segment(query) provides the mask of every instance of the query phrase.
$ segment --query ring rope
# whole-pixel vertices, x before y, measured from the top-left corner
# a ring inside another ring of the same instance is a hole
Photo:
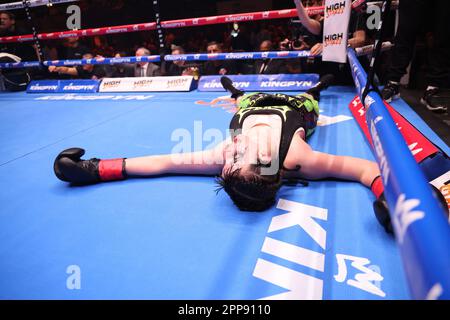
[[[41,47],[36,28],[33,22],[33,20],[30,12],[30,8],[31,2],[28,0],[23,0],[22,3],[24,7],[26,13],[27,21],[31,28],[33,33],[33,39],[36,46],[37,54],[40,64],[44,59],[44,55],[42,51],[42,47]]]
[[[223,60],[243,60],[274,59],[320,57],[322,55],[311,55],[309,50],[302,51],[278,51],[256,52],[246,52],[210,54],[206,53],[196,54],[164,55],[164,61],[200,61]],[[115,58],[97,58],[89,59],[67,60],[62,60],[44,61],[43,66],[68,66],[92,64],[108,64],[112,65],[117,64],[131,63],[148,62],[161,62],[161,55],[151,55],[149,56],[135,56]],[[0,63],[0,69],[22,68],[40,67],[40,61],[32,61],[30,62]],[[357,56],[367,55],[373,51],[373,45],[369,45],[354,49]],[[393,45],[388,41],[383,43],[382,51],[390,49]]]
[[[161,23],[162,28],[169,28],[190,27],[221,24],[236,22],[242,22],[262,20],[267,20],[298,17],[296,9],[287,9],[281,10],[266,11],[224,15],[205,17],[163,21]],[[96,28],[37,34],[40,40],[62,39],[70,37],[87,37],[103,35],[126,33],[143,31],[156,30],[157,28],[156,22],[143,23]],[[0,43],[25,42],[34,40],[32,34],[18,36],[0,37]],[[309,15],[314,15],[324,13],[324,6],[317,6],[305,8]],[[366,4],[366,0],[357,0],[352,3],[352,9],[362,8]],[[376,5],[378,2],[374,2]]]
[[[380,96],[381,94],[378,88],[374,83],[375,76],[375,72],[380,62],[380,56],[385,29],[385,21],[387,20],[391,5],[392,1],[390,0],[385,0],[382,10],[382,16],[377,29],[378,29],[376,37],[374,44],[374,49],[370,60],[370,64],[367,78],[365,87],[361,95],[361,100],[364,106],[365,104],[365,98],[370,91],[376,91]]]
[[[383,178],[384,193],[387,200],[391,218],[396,232],[396,238],[402,259],[407,279],[413,299],[426,299],[431,291],[438,287],[443,292],[439,299],[450,299],[450,255],[448,254],[450,246],[450,229],[448,224],[423,172],[417,163],[379,94],[371,90],[366,97],[366,118],[372,140],[374,144],[375,157],[380,167]],[[367,81],[367,75],[357,59],[355,52],[352,48],[347,48],[347,54],[355,84],[360,100]],[[416,216],[423,217],[415,221],[411,220]]]

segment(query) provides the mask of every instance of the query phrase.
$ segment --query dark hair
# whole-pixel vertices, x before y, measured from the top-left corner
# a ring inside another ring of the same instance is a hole
[[[0,11],[0,15],[3,14],[7,15],[10,20],[15,20],[15,15],[13,13],[6,11]]]
[[[232,171],[225,172],[223,176],[219,176],[216,180],[219,186],[216,192],[218,192],[222,189],[224,189],[238,208],[243,211],[263,211],[274,205],[276,200],[276,195],[282,184],[279,170],[276,175],[260,175],[258,166],[254,166],[252,171],[245,175],[241,174],[239,169]]]

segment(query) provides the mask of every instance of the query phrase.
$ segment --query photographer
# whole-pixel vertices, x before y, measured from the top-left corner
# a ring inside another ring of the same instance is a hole
[[[351,12],[348,33],[348,45],[354,48],[360,47],[366,45],[368,32],[366,24],[367,18],[366,13]],[[326,74],[330,73],[336,75],[336,84],[343,85],[349,85],[353,84],[353,80],[351,74],[348,63],[344,64],[343,63],[327,62],[322,61],[320,59],[315,61],[316,68],[318,68],[320,74]],[[307,13],[300,0],[294,0],[299,18],[300,21],[306,29],[315,35],[319,35],[320,40],[323,36],[324,19],[322,16],[319,21],[309,18]],[[319,42],[311,47],[311,55],[315,56],[321,54],[323,50],[322,42]],[[359,59],[362,65],[364,66],[368,64],[368,59],[364,57]]]
[[[310,50],[314,45],[321,42],[321,39],[310,32],[302,25],[296,21],[292,21],[292,23],[296,23],[291,39],[286,39],[282,41],[279,45],[281,50],[294,51]],[[315,60],[312,56],[312,58],[300,59],[285,59],[285,63],[288,73],[292,73],[294,74],[302,72],[307,73],[311,72],[315,72]]]
[[[295,51],[310,50],[322,42],[320,33],[322,26],[320,21],[323,19],[321,15],[316,15],[313,17],[309,17],[300,0],[294,0],[296,7],[299,20],[292,20],[291,23],[294,24],[294,29],[292,37],[284,40],[279,44],[281,50]],[[298,73],[302,72],[306,73],[311,72],[317,72],[318,67],[314,58],[308,58],[304,59],[289,59],[285,62],[289,73]]]
[[[349,46],[355,48],[363,46],[366,44],[366,27],[364,22],[368,19],[365,19],[365,15],[352,11],[349,24],[349,38],[348,42]],[[299,22],[310,32],[315,35],[322,37],[323,31],[324,22],[324,18],[322,17],[318,20],[310,18],[307,13],[300,0],[294,0],[294,1],[299,19]],[[311,48],[311,55],[318,55],[322,53],[323,47],[322,43],[321,42],[314,44]]]

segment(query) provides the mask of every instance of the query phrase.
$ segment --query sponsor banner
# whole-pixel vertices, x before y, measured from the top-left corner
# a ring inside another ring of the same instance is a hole
[[[27,93],[57,93],[59,88],[59,81],[55,80],[43,80],[39,81],[31,81],[27,88]]]
[[[39,81],[31,81],[27,88],[27,93],[93,93],[98,92],[100,81],[96,80],[39,80]]]
[[[163,58],[167,61],[198,61],[221,60],[243,60],[252,59],[250,60],[259,59],[270,59],[297,58],[312,57],[309,50],[304,50],[300,51],[277,51],[255,52],[247,52],[225,53],[217,53],[209,54],[205,53],[193,54],[167,55]]]
[[[35,98],[35,100],[58,101],[64,100],[67,101],[90,101],[111,100],[115,100],[113,101],[122,100],[127,101],[134,100],[138,101],[151,99],[154,95],[104,95],[100,94],[90,95],[82,94],[84,95],[70,94],[64,94],[60,95],[50,95],[42,96]]]
[[[170,91],[176,92],[177,91],[190,91],[194,89],[197,82],[193,80],[193,76],[174,76],[172,77],[149,77],[127,78],[104,78],[101,83],[99,92],[147,92]]]
[[[60,88],[59,92],[62,93],[93,93],[98,92],[99,84],[100,86],[100,81],[98,80],[76,80],[72,81],[68,80],[60,80]]]
[[[315,85],[319,80],[319,74],[279,74],[277,75],[232,75],[228,76],[233,82],[234,86],[244,91],[305,91]],[[221,76],[201,76],[198,87],[198,91],[225,91],[222,86],[220,80]]]
[[[439,151],[437,147],[431,142],[417,129],[391,106],[385,102],[384,104],[402,135],[416,161],[418,163]],[[373,148],[373,142],[370,135],[366,119],[366,109],[357,95],[350,103],[349,107],[352,113],[370,144]]]
[[[0,69],[23,68],[32,67],[38,67],[40,66],[40,62],[38,61],[34,61],[32,62],[16,62],[0,63]]]
[[[61,66],[82,65],[86,65],[90,64],[94,65],[99,64],[110,64],[127,63],[150,62],[160,62],[160,56],[156,55],[152,55],[150,56],[131,57],[111,58],[97,58],[89,59],[67,60],[61,60],[45,61],[42,63],[46,66]]]
[[[326,0],[324,14],[325,19],[324,24],[322,60],[342,63],[346,63],[347,55],[346,47],[347,49],[348,28],[351,10],[351,0]]]

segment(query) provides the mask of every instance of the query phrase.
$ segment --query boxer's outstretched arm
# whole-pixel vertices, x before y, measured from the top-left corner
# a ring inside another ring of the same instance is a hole
[[[147,156],[134,158],[129,158],[125,160],[125,168],[127,176],[148,176],[166,174],[187,174],[210,175],[215,175],[220,173],[224,165],[223,147],[225,142],[223,142],[211,149],[197,152]]]
[[[284,173],[288,178],[291,176],[295,178],[303,178],[315,180],[330,178],[335,178],[359,182],[368,187],[370,187],[375,178],[380,175],[378,164],[375,162],[360,158],[345,156],[341,156],[315,151],[302,139],[298,139],[295,148],[290,149],[284,164],[286,168],[293,168],[298,166],[301,168],[296,171],[288,171]]]
[[[311,156],[305,159],[301,165],[301,172],[305,178],[315,179],[330,178],[335,178],[353,181],[357,181],[368,187],[370,187],[375,178],[380,175],[378,164],[375,162],[360,158],[345,156],[340,156],[314,151],[312,151]]]
[[[83,185],[109,181],[121,180],[131,176],[151,176],[167,174],[215,175],[221,172],[224,165],[225,148],[230,141],[226,140],[211,149],[199,152],[159,155],[131,158],[103,159],[93,158],[86,160],[80,158],[85,154],[85,150],[81,148],[70,148],[63,151],[58,154],[54,162],[54,173],[58,179],[78,185]]]

